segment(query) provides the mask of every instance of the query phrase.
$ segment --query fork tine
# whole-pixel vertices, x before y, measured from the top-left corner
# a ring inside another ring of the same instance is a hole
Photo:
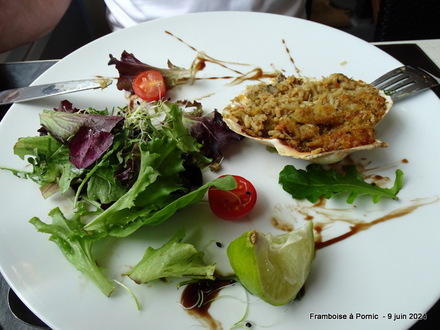
[[[389,95],[390,95],[393,100],[401,99],[417,92],[425,90],[440,84],[440,80],[423,70],[409,66],[403,66],[390,71],[372,82],[375,87],[382,90]]]
[[[396,90],[396,91],[402,88],[408,87],[415,84],[416,82],[409,76],[402,75],[400,76],[390,80],[386,81],[386,87],[383,88],[385,89],[389,89]]]
[[[396,101],[396,100],[404,98],[416,92],[422,91],[431,88],[427,86],[420,86],[418,87],[413,84],[412,84],[402,88],[391,91],[390,95],[393,100]]]
[[[401,67],[394,69],[379,77],[371,83],[372,85],[376,86],[383,83],[391,78],[392,78],[403,73],[403,68],[405,67]]]
[[[397,89],[401,87],[405,86],[409,84],[413,84],[415,83],[413,79],[406,73],[402,72],[398,72],[394,77],[391,77],[387,79],[376,85],[375,86],[380,89]]]

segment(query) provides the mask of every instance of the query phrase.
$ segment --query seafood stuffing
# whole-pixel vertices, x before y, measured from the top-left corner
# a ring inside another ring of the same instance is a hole
[[[235,132],[258,141],[275,147],[280,155],[290,156],[320,163],[332,163],[340,160],[350,153],[356,151],[388,146],[375,138],[375,126],[381,121],[392,105],[391,98],[377,89],[372,85],[359,80],[353,80],[340,73],[335,73],[320,80],[307,77],[281,76],[269,83],[261,83],[252,86],[248,86],[244,92],[235,98],[231,102],[223,111],[224,122]]]

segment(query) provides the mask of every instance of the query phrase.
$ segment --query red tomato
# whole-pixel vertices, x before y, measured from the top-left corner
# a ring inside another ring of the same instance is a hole
[[[220,218],[226,220],[237,220],[246,216],[255,206],[257,199],[257,193],[255,188],[251,182],[240,176],[233,175],[237,183],[237,188],[228,191],[224,191],[213,187],[209,188],[208,193],[209,204],[213,213]]]
[[[161,73],[157,71],[153,70],[148,70],[143,72],[142,72],[135,76],[132,82],[132,87],[135,94],[144,100],[148,101],[148,102],[160,100],[165,95],[166,91],[166,85],[163,77]]]

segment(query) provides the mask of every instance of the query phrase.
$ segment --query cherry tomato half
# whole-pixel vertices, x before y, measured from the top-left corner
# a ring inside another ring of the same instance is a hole
[[[220,218],[226,220],[237,220],[246,216],[255,206],[257,199],[257,193],[255,187],[246,179],[240,176],[233,175],[237,183],[237,188],[227,191],[225,191],[212,187],[208,191],[208,198],[210,207],[213,213]]]
[[[135,76],[132,82],[132,87],[135,94],[144,100],[149,102],[154,101],[161,99],[165,95],[166,91],[166,85],[163,77],[161,73],[157,71],[153,70],[148,70],[143,72],[142,72]]]

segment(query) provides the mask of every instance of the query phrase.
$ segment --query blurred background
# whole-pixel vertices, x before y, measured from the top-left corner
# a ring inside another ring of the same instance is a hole
[[[342,30],[367,41],[383,41],[440,38],[440,25],[437,20],[440,15],[440,0],[308,0],[308,19],[320,23]],[[76,49],[93,40],[111,32],[106,19],[106,8],[103,0],[73,0],[66,14],[53,31],[40,40],[5,53],[0,53],[0,62],[28,61],[37,60],[58,59],[62,58]]]

